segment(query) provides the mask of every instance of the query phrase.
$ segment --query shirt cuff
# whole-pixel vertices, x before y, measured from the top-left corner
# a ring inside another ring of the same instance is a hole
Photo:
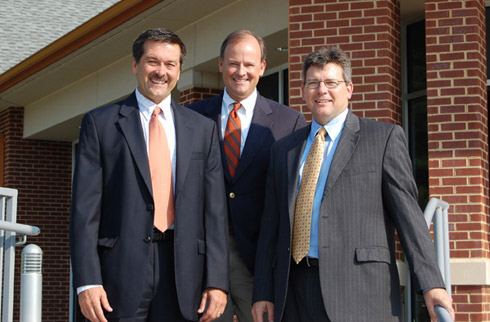
[[[77,295],[78,295],[82,292],[89,289],[97,287],[102,287],[102,285],[95,284],[93,285],[89,285],[81,286],[77,288]]]

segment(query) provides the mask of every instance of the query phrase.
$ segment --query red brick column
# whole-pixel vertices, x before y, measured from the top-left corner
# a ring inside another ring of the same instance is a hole
[[[29,140],[23,139],[23,108],[11,108],[0,112],[0,132],[5,138],[5,150],[4,187],[18,189],[18,222],[40,227],[41,232],[40,236],[28,237],[27,244],[36,244],[43,249],[43,321],[68,321],[69,303],[70,266],[68,233],[71,193],[72,143],[66,143]],[[16,249],[16,276],[14,320],[18,320],[20,261],[22,246]]]
[[[489,229],[488,134],[488,119],[486,85],[486,64],[485,11],[484,1],[476,0],[426,0],[427,86],[429,150],[429,183],[431,196],[440,198],[450,203],[451,258],[489,259]],[[490,290],[489,286],[454,286],[454,298],[458,321],[490,321],[490,309],[488,305]]]
[[[395,123],[401,123],[400,47],[399,2],[395,1],[377,0],[379,1],[329,0],[318,1],[310,0],[289,0],[289,53],[290,105],[300,110],[310,119],[311,115],[303,103],[300,87],[302,81],[301,68],[304,58],[314,50],[327,46],[338,46],[347,52],[352,59],[354,92],[351,107],[359,116]]]
[[[200,87],[192,87],[192,88],[185,90],[180,93],[180,104],[185,106],[189,104],[197,102],[201,100],[213,97],[221,93],[221,89],[206,88]]]

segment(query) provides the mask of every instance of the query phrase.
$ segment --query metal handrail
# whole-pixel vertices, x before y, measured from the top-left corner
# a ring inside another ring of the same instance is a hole
[[[438,305],[438,306],[435,307],[435,310],[438,317],[438,321],[445,322],[453,322],[453,320],[450,315],[448,311],[443,307]]]
[[[424,218],[429,229],[434,218],[434,241],[438,265],[445,284],[445,287],[450,297],[451,295],[450,262],[449,241],[449,231],[448,214],[449,204],[441,200],[435,198],[431,198],[428,203],[424,211]],[[411,301],[411,287],[410,274],[407,274],[407,279],[405,289],[405,308],[406,306],[405,318],[406,322],[412,322],[412,317],[410,309],[412,304]],[[453,320],[446,309],[441,306],[436,306],[435,310],[438,317],[438,321],[443,322],[453,322]]]
[[[433,219],[434,222],[434,240],[439,268],[443,277],[448,294],[451,296],[451,287],[450,264],[449,230],[448,216],[449,204],[441,200],[432,197],[425,208],[424,215],[427,225],[429,228]]]
[[[7,221],[0,220],[0,230],[2,230],[14,232],[19,235],[34,236],[39,235],[40,231],[39,227],[22,224],[9,222]]]
[[[11,322],[13,319],[13,301],[14,279],[15,246],[26,243],[26,236],[32,236],[37,235],[41,232],[38,227],[21,224],[16,223],[17,219],[17,204],[18,190],[0,187],[0,271],[3,267],[3,279],[0,279],[0,297],[2,301],[0,308],[1,322]],[[24,239],[20,242],[17,242],[18,235]]]
[[[424,211],[424,218],[429,229],[432,221],[434,224],[433,231],[434,229],[434,242],[437,256],[437,260],[445,285],[446,290],[450,297],[452,292],[451,287],[450,264],[449,228],[449,221],[448,216],[449,204],[446,202],[436,198],[431,198],[428,203]],[[448,312],[443,306],[436,306],[435,309],[438,316],[438,320],[442,322],[453,322],[453,321]]]

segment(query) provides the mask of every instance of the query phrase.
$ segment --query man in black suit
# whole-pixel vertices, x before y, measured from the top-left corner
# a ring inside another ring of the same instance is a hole
[[[152,29],[142,33],[133,43],[133,72],[137,77],[138,88],[126,99],[94,110],[86,114],[82,122],[74,176],[70,237],[74,285],[77,289],[82,313],[90,321],[198,321],[212,321],[224,311],[228,287],[228,226],[218,134],[215,123],[188,109],[180,106],[171,99],[170,95],[178,80],[186,51],[185,46],[177,35],[165,29]],[[165,179],[154,180],[154,169],[166,162]],[[151,144],[161,143],[163,138],[167,146],[156,153]],[[166,187],[166,200],[164,206],[159,200],[162,187]],[[152,139],[155,127],[161,129],[159,139]],[[165,220],[156,222],[163,215]]]
[[[188,106],[213,120],[221,131],[220,141],[230,225],[230,298],[225,313],[219,321],[231,322],[234,310],[240,322],[252,322],[251,305],[255,259],[258,233],[264,204],[265,181],[271,145],[277,140],[305,126],[307,122],[300,113],[288,107],[265,98],[258,93],[256,86],[266,67],[266,53],[263,39],[247,30],[239,30],[228,35],[221,46],[219,64],[225,86],[224,92],[220,95]],[[235,114],[238,118],[240,133],[233,143],[228,142],[230,114]],[[231,156],[229,152],[234,146],[235,150]]]
[[[362,322],[393,322],[402,320],[402,310],[400,284],[395,259],[395,228],[407,257],[416,288],[423,293],[431,318],[435,320],[434,305],[442,305],[454,316],[452,301],[446,291],[436,261],[435,251],[422,212],[417,203],[417,193],[403,130],[398,126],[357,117],[347,107],[353,91],[350,60],[338,47],[316,51],[307,56],[303,65],[303,98],[314,117],[311,125],[279,141],[273,146],[268,174],[266,202],[259,238],[255,275],[253,312],[255,321],[262,322],[263,313],[268,311],[269,321]]]

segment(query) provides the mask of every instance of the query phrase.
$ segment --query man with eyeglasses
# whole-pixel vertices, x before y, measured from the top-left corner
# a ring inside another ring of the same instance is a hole
[[[313,117],[311,125],[288,136],[273,146],[268,174],[266,202],[259,238],[255,272],[253,306],[254,321],[263,322],[263,313],[268,312],[268,321],[363,322],[402,321],[401,293],[395,255],[395,228],[410,265],[414,285],[424,296],[431,318],[437,320],[434,310],[435,305],[444,305],[454,320],[454,311],[436,262],[436,255],[422,212],[417,203],[417,193],[403,130],[399,126],[356,117],[347,107],[353,92],[350,59],[340,48],[323,49],[308,54],[303,65],[303,98]]]

